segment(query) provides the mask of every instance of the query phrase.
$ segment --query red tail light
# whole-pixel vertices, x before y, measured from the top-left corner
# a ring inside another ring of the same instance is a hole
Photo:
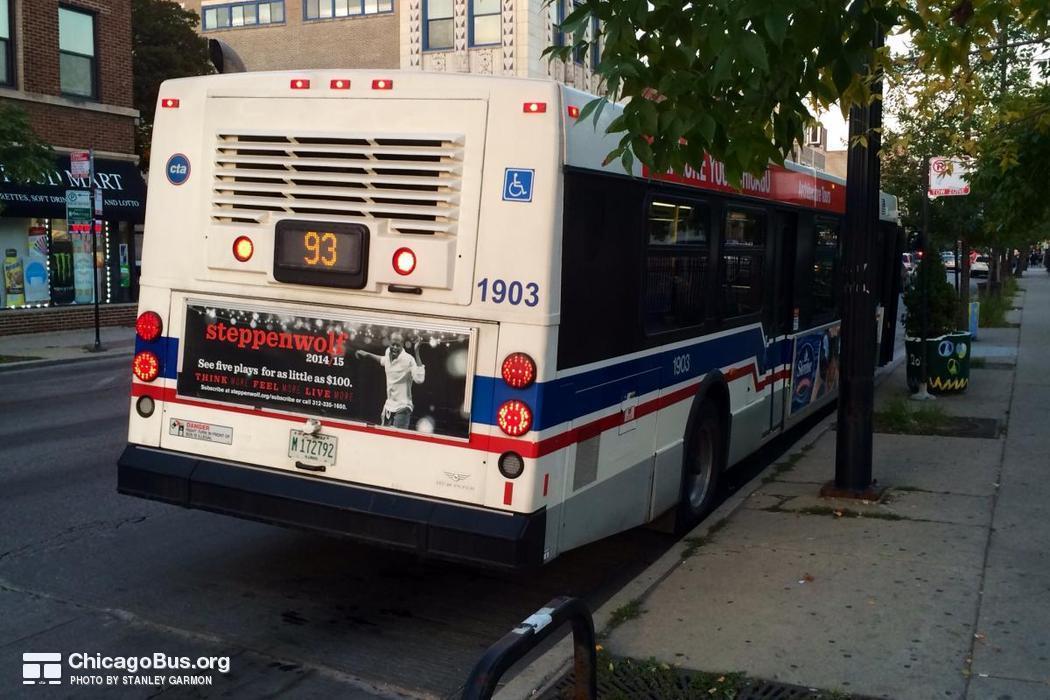
[[[161,334],[163,326],[161,318],[156,312],[150,311],[146,311],[139,315],[136,321],[136,332],[139,338],[147,342],[151,342],[157,339]]]
[[[408,275],[412,273],[416,266],[416,257],[413,251],[405,246],[396,250],[393,256],[392,262],[394,270],[401,275]]]
[[[504,380],[511,387],[517,389],[525,389],[533,383],[536,377],[536,365],[532,358],[524,353],[517,352],[509,355],[503,361],[501,368],[501,373]]]
[[[532,419],[532,412],[530,407],[521,400],[511,400],[502,404],[497,413],[497,422],[501,430],[508,435],[514,437],[519,437],[527,433],[531,427]]]
[[[246,236],[238,236],[233,243],[233,254],[236,259],[241,262],[246,262],[252,257],[254,250],[254,245],[251,239]]]
[[[135,355],[133,362],[133,374],[140,380],[146,382],[152,382],[159,376],[160,370],[160,364],[158,358],[153,352],[147,351],[142,351]]]

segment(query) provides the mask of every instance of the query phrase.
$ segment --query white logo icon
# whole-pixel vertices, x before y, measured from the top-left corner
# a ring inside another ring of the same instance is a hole
[[[57,685],[61,684],[62,672],[62,655],[58,653],[23,653],[23,685]]]

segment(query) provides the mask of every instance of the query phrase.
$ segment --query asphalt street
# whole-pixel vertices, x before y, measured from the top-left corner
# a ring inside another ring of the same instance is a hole
[[[39,689],[19,686],[23,653],[51,652],[141,656],[161,652],[171,655],[232,657],[228,675],[213,674],[212,687],[75,688],[64,685],[62,696],[256,697],[290,693],[297,697],[456,696],[473,665],[489,645],[555,595],[581,595],[595,607],[664,552],[673,541],[669,535],[638,529],[568,554],[542,570],[526,575],[505,574],[434,562],[333,539],[122,496],[115,492],[116,461],[125,443],[130,375],[126,358],[0,372],[0,688],[0,697],[12,689],[39,697]]]

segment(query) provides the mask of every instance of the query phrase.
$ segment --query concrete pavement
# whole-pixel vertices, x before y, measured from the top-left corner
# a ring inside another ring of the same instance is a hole
[[[1045,515],[1049,499],[1050,387],[1046,349],[1050,344],[1050,280],[1039,269],[1025,276],[1014,319],[1022,327],[984,331],[974,354],[997,359],[986,368],[972,370],[969,390],[961,396],[942,397],[935,403],[947,415],[999,420],[1003,428],[998,437],[875,434],[873,476],[888,490],[882,504],[819,498],[819,486],[834,476],[835,432],[816,428],[793,456],[770,468],[627,589],[640,614],[614,627],[615,609],[595,616],[605,649],[614,656],[649,659],[692,670],[720,673],[743,672],[753,677],[848,694],[893,698],[1041,699],[1050,697],[1050,521]],[[877,389],[877,407],[906,394],[903,365]]]
[[[41,333],[0,336],[0,371],[76,361],[123,356],[130,360],[133,353],[135,332],[134,327],[101,327],[100,332],[102,351],[96,353],[90,351],[94,343],[94,328]]]

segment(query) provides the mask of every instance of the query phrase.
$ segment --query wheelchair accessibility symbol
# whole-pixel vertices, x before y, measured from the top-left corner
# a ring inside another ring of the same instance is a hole
[[[534,173],[534,169],[524,169],[506,168],[502,200],[507,201],[531,202],[533,185]]]

